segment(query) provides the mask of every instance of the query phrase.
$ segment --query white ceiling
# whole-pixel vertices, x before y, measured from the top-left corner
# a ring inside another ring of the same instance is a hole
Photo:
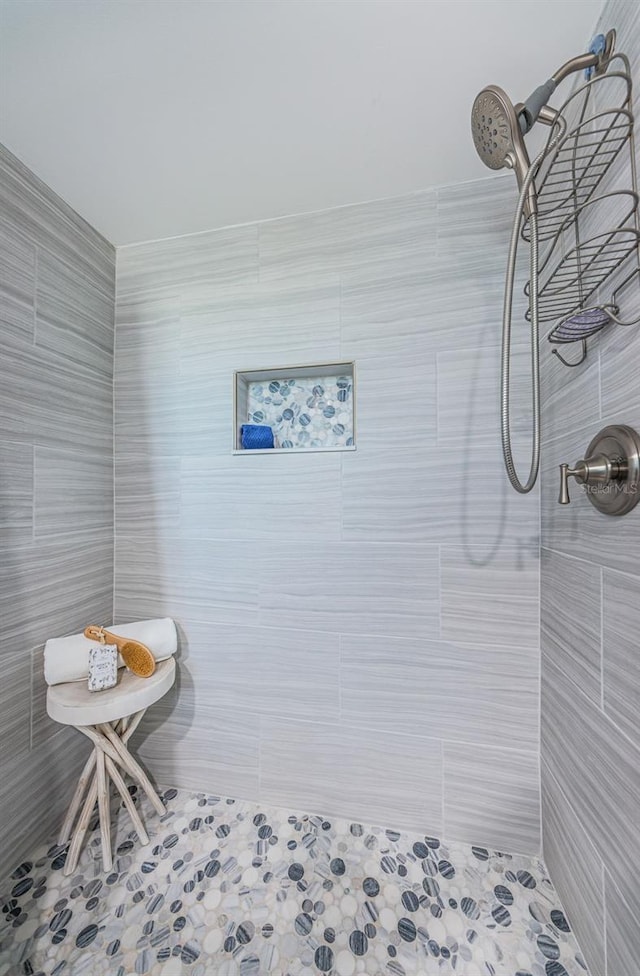
[[[476,156],[469,135],[469,109],[477,91],[490,81],[502,85],[515,101],[523,99],[565,60],[586,48],[603,0],[170,0],[0,0],[0,140],[112,242],[118,244],[190,233],[216,227],[358,202],[489,175]]]

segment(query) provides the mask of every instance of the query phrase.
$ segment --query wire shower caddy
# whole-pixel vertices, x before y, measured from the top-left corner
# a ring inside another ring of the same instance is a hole
[[[630,65],[626,55],[614,54],[606,63],[606,72],[594,74],[568,97],[555,117],[535,177],[538,211],[538,240],[545,249],[538,276],[539,321],[555,323],[547,338],[555,345],[581,341],[583,354],[577,362],[568,362],[556,349],[552,350],[566,366],[578,366],[587,355],[586,339],[612,321],[622,325],[635,325],[640,319],[622,321],[618,303],[619,294],[640,272],[640,233]],[[525,220],[521,233],[524,240],[530,240],[530,222]]]

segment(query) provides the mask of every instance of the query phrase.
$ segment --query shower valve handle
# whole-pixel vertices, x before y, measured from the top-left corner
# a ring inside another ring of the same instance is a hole
[[[620,460],[610,458],[604,454],[600,454],[589,457],[584,460],[579,460],[572,469],[567,463],[560,464],[560,485],[559,504],[570,504],[568,484],[569,477],[573,477],[582,484],[605,486],[622,477],[626,476],[626,470]]]
[[[569,477],[573,476],[578,480],[583,480],[581,471],[578,466],[572,468],[565,462],[560,465],[560,491],[558,500],[560,504],[565,505],[570,503],[569,489],[568,482]]]

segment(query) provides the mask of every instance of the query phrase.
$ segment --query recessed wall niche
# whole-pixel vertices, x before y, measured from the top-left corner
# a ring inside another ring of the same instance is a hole
[[[351,362],[332,362],[317,364],[266,368],[258,370],[234,371],[234,427],[233,454],[334,451],[355,451],[355,364]],[[262,431],[246,431],[243,439],[243,425],[254,425],[271,429],[273,433],[273,447],[252,448],[245,446],[253,440],[260,443]]]

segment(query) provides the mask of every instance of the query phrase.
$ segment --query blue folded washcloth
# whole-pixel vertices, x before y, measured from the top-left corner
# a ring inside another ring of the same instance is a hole
[[[241,435],[241,445],[243,449],[267,449],[274,448],[274,436],[271,426],[251,424],[243,424],[240,429]]]

